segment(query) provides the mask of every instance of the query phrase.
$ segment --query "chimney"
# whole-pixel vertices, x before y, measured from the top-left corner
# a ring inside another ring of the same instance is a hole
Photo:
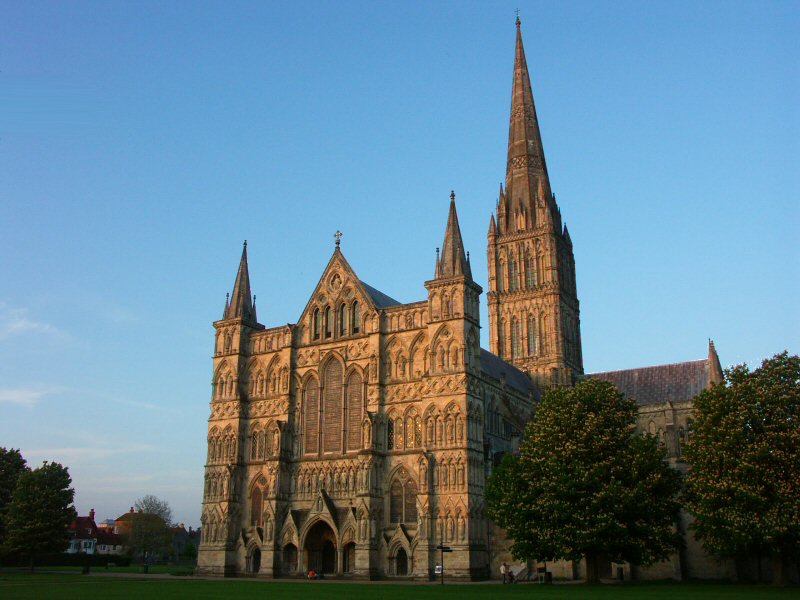
[[[90,509],[89,516],[90,520],[94,521],[95,517],[95,509],[91,508],[93,509]]]
[[[130,508],[130,513],[134,513],[134,508],[132,505]]]

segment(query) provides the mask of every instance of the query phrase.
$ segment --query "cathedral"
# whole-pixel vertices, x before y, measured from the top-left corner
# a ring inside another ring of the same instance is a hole
[[[451,196],[443,240],[432,278],[425,282],[427,297],[405,305],[360,280],[338,244],[296,323],[269,328],[259,323],[250,287],[246,241],[233,288],[216,329],[198,573],[209,575],[297,576],[309,572],[356,578],[432,578],[443,555],[438,547],[451,548],[444,560],[447,577],[471,580],[497,576],[499,562],[510,559],[508,539],[487,519],[484,493],[487,476],[504,454],[515,450],[545,388],[555,385],[570,386],[583,377],[606,378],[640,403],[639,428],[658,436],[675,468],[682,468],[681,447],[691,435],[692,397],[723,375],[712,343],[706,360],[590,375],[584,374],[573,246],[550,185],[518,19],[506,175],[488,225],[488,265],[489,351],[480,347],[480,286],[475,282],[459,228],[455,194]],[[683,577],[707,574],[710,561],[690,539],[686,551],[647,570],[624,566],[633,577]],[[580,577],[581,563],[557,564],[551,568],[559,576]]]

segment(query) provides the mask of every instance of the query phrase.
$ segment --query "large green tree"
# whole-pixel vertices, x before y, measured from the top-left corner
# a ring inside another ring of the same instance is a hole
[[[684,456],[691,466],[687,482],[687,503],[695,518],[693,528],[707,550],[717,554],[739,558],[769,555],[773,558],[773,580],[778,584],[784,582],[786,561],[800,559],[800,357],[785,352],[763,362],[760,368],[753,371],[743,364],[726,371],[726,384],[714,386],[702,392],[695,401],[695,416],[691,438]]]
[[[70,487],[71,479],[67,468],[55,462],[44,462],[42,466],[36,469],[22,473],[18,478],[12,500],[8,508],[7,533],[4,547],[9,554],[28,558],[32,569],[37,556],[46,553],[63,551],[67,548],[70,537],[69,526],[77,515],[73,506],[74,490]]]
[[[137,510],[131,521],[131,526],[127,536],[126,544],[133,556],[146,561],[158,559],[169,552],[172,540],[172,534],[170,530],[172,511],[168,503],[152,495],[146,495],[136,501],[135,506]]]
[[[19,450],[12,449],[0,448],[0,548],[4,545],[6,526],[6,511],[12,499],[19,475],[29,470],[26,463]]]
[[[586,560],[586,582],[598,582],[600,558],[646,565],[667,557],[682,545],[675,527],[680,508],[678,499],[682,483],[680,474],[667,464],[665,450],[659,449],[655,437],[635,434],[637,404],[618,392],[612,383],[587,379],[571,389],[557,388],[547,392],[525,434],[518,456],[507,456],[490,478],[487,489],[489,515],[513,540],[511,552],[518,559],[558,560]]]

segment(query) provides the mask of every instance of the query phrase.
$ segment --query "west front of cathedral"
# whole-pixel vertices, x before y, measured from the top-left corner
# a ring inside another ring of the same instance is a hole
[[[658,436],[676,468],[682,468],[681,447],[691,434],[691,401],[709,382],[721,380],[720,364],[712,345],[707,360],[584,376],[574,256],[571,241],[550,186],[518,20],[506,177],[490,220],[488,236],[489,351],[480,348],[479,302],[483,290],[474,280],[459,228],[455,195],[451,197],[443,241],[432,278],[425,282],[428,297],[404,305],[360,280],[336,242],[335,250],[297,323],[268,329],[259,323],[250,288],[246,244],[223,318],[213,324],[216,332],[198,573],[212,575],[298,576],[312,571],[334,577],[432,579],[441,560],[440,545],[453,549],[445,557],[446,575],[453,578],[481,579],[496,575],[498,561],[509,560],[508,539],[487,520],[484,490],[491,469],[505,453],[514,451],[544,389],[553,385],[570,385],[585,376],[608,379],[640,403],[639,428]],[[701,576],[712,567],[691,539],[686,552],[648,571],[653,576]],[[580,564],[561,564],[558,576],[579,576]]]

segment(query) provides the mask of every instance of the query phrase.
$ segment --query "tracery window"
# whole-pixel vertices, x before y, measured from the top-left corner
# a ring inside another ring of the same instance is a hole
[[[527,318],[528,350],[528,354],[532,356],[537,356],[539,353],[539,342],[537,328],[537,321],[535,316],[531,315]]]
[[[396,523],[415,524],[418,518],[417,513],[416,499],[417,495],[417,487],[415,483],[404,470],[396,477],[390,487],[390,523]]]
[[[329,306],[325,308],[324,315],[324,336],[326,339],[331,337],[332,333],[332,319],[331,310]]]
[[[395,434],[394,427],[394,421],[390,418],[387,424],[387,449],[390,450],[394,449],[394,438]]]

